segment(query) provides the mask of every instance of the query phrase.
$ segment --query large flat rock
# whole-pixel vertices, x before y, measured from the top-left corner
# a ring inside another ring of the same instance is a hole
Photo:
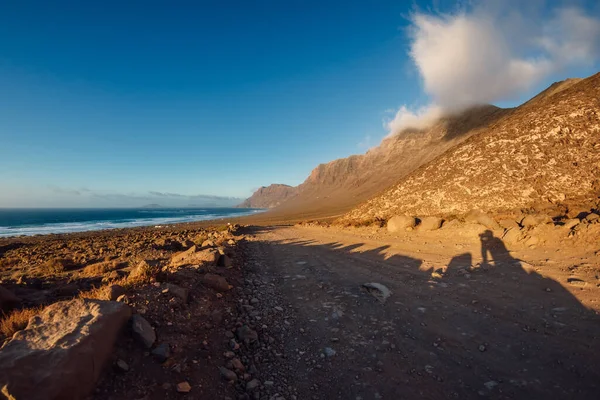
[[[84,398],[92,391],[105,363],[110,355],[119,332],[131,315],[131,309],[125,303],[87,299],[76,299],[53,304],[44,309],[40,315],[32,318],[26,329],[15,333],[12,339],[0,349],[0,398],[37,400],[66,399],[72,400]]]

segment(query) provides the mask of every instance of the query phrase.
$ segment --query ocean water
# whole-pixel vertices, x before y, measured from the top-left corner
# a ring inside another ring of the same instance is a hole
[[[146,226],[153,226],[186,222],[200,221],[248,215],[264,211],[259,209],[223,208],[176,208],[134,209],[0,209],[0,237],[57,233],[63,233]]]

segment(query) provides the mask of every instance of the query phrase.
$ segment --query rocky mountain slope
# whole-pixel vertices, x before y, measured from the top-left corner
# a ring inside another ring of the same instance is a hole
[[[600,194],[600,73],[583,80],[569,80],[557,83],[526,103],[480,129],[477,133],[440,156],[421,166],[392,187],[343,216],[342,221],[365,221],[376,218],[387,218],[395,214],[427,215],[461,213],[477,208],[489,211],[511,210],[519,208],[578,205],[596,203]]]
[[[475,107],[457,115],[453,115],[442,119],[429,129],[421,130],[406,130],[399,134],[384,139],[380,145],[370,150],[365,155],[356,155],[319,165],[302,184],[295,188],[296,193],[269,214],[275,218],[282,216],[289,218],[312,218],[335,215],[340,215],[393,184],[423,164],[431,160],[475,134],[481,129],[512,111],[488,105]],[[266,197],[270,192],[264,191],[253,196]]]
[[[272,208],[276,207],[284,202],[295,194],[297,190],[295,187],[283,184],[272,184],[266,187],[262,187],[255,191],[252,196],[247,199],[237,207],[246,208]]]

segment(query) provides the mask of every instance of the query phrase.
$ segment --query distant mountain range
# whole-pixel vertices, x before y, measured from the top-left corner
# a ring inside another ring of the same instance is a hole
[[[140,208],[147,209],[158,209],[165,208],[164,206],[157,204],[148,204],[143,206]]]

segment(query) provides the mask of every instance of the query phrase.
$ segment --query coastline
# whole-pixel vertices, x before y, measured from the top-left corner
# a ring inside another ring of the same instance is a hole
[[[129,213],[133,215],[118,217],[108,215],[101,218],[65,218],[61,221],[50,218],[46,221],[38,216],[38,221],[20,224],[20,220],[15,225],[1,226],[6,224],[0,223],[0,239],[35,237],[50,235],[54,237],[76,233],[99,232],[110,230],[121,230],[141,228],[159,228],[182,224],[194,224],[240,218],[263,213],[267,210],[252,208],[243,209],[225,208],[206,208],[202,209],[168,208],[157,210],[151,210],[137,209],[5,209],[0,211],[18,213],[45,213],[53,217],[53,212],[60,213],[76,212],[81,214],[86,212],[95,213]],[[27,217],[18,217],[27,222]],[[146,213],[156,213],[156,215],[146,215]],[[16,216],[11,216],[14,221]]]

